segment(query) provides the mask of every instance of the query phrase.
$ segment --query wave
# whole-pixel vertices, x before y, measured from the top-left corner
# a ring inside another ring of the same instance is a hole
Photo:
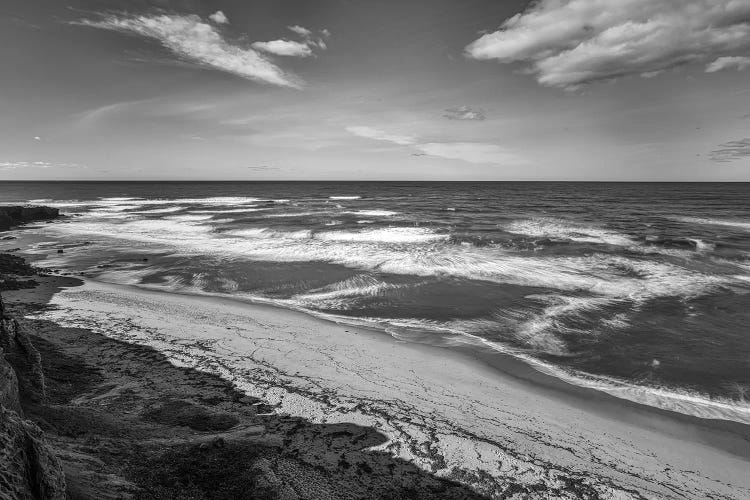
[[[268,228],[255,228],[251,229],[246,229],[229,231],[223,234],[245,238],[266,239],[289,239],[293,240],[304,239],[309,239],[313,233],[309,230],[291,231],[275,231]]]
[[[320,211],[310,211],[306,212],[293,212],[275,213],[267,214],[262,217],[266,218],[284,218],[305,217],[321,215],[330,215],[332,212]]]
[[[331,200],[354,200],[361,199],[361,196],[329,196],[330,201]]]
[[[248,197],[216,197],[194,198],[178,198],[146,199],[123,197],[118,197],[114,198],[103,198],[95,200],[67,200],[44,202],[49,206],[60,208],[73,208],[78,207],[82,208],[91,207],[95,208],[100,207],[117,206],[126,205],[138,208],[145,206],[162,205],[196,205],[219,206],[239,206],[273,200],[265,200],[260,198]]]
[[[171,213],[180,211],[185,209],[187,207],[181,206],[176,206],[174,207],[170,207],[158,209],[143,210],[137,211],[133,211],[129,212],[130,214],[147,215],[152,214],[156,214]]]
[[[734,279],[731,275],[706,274],[672,263],[644,258],[603,254],[551,256],[519,253],[494,247],[461,246],[450,243],[449,235],[418,227],[394,227],[355,231],[333,231],[313,232],[309,230],[285,231],[257,228],[218,232],[204,221],[175,216],[169,218],[134,220],[113,224],[106,220],[97,222],[78,220],[68,224],[51,225],[48,230],[75,235],[96,234],[105,237],[151,243],[173,248],[175,252],[199,253],[209,256],[223,255],[250,260],[280,262],[322,262],[341,265],[351,268],[403,275],[426,276],[448,276],[564,291],[581,291],[608,297],[627,298],[636,301],[665,296],[688,297],[698,296],[728,284],[746,286],[746,282]]]
[[[247,208],[233,209],[222,209],[200,210],[190,210],[190,214],[224,214],[247,213],[260,211],[267,210],[266,208],[252,208],[257,206],[256,205],[247,205]]]
[[[712,219],[714,218],[683,217],[672,217],[672,219],[681,222],[704,225],[722,226],[745,230],[743,231],[750,231],[750,222],[742,220]]]
[[[362,298],[379,296],[388,291],[405,287],[406,285],[387,283],[369,274],[362,274],[336,283],[295,295],[286,301],[295,308],[314,309],[329,309],[346,310],[351,308],[354,300]]]
[[[194,215],[189,214],[185,215],[177,215],[164,217],[163,220],[175,221],[180,222],[192,222],[203,221],[211,219],[213,217],[210,215]]]
[[[393,216],[398,214],[398,212],[386,210],[359,210],[357,211],[352,211],[344,212],[345,214],[365,216],[378,217],[384,217]]]
[[[118,212],[127,211],[140,208],[140,205],[129,204],[121,205],[110,205],[102,207],[97,208],[95,212]]]
[[[560,239],[578,242],[626,246],[631,245],[635,242],[627,236],[610,230],[578,224],[558,219],[534,218],[535,219],[521,220],[512,222],[503,228],[506,232],[539,238],[545,238]]]
[[[715,244],[698,238],[680,237],[663,237],[650,235],[645,237],[645,243],[650,246],[654,246],[671,249],[684,249],[702,252],[707,252],[715,250]]]
[[[450,236],[446,234],[438,234],[433,231],[428,229],[407,227],[390,227],[376,229],[357,231],[337,231],[316,233],[314,237],[322,241],[337,242],[372,242],[395,243],[420,243],[436,241],[446,241]]]

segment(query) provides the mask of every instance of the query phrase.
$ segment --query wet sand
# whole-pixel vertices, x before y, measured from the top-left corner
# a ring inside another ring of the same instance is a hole
[[[500,492],[516,487],[542,498],[599,496],[603,498],[741,498],[750,496],[750,434],[747,426],[687,417],[634,404],[595,391],[577,388],[536,372],[516,360],[483,356],[475,350],[463,351],[402,342],[380,332],[334,324],[300,313],[223,298],[184,295],[88,281],[84,285],[60,291],[51,298],[52,307],[29,317],[71,328],[82,328],[123,343],[151,346],[175,365],[219,376],[250,396],[266,402],[276,414],[296,415],[316,425],[351,424],[378,430],[388,439],[371,448],[417,465],[421,470],[464,483],[489,496],[500,498]],[[7,298],[23,303],[44,302],[45,285],[34,290],[15,292]]]

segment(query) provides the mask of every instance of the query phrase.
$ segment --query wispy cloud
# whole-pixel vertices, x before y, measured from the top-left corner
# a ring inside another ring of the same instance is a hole
[[[470,106],[458,106],[456,107],[448,108],[443,116],[451,120],[481,121],[486,119],[486,117],[483,110],[471,108]]]
[[[706,68],[706,72],[715,72],[730,69],[735,69],[739,71],[743,71],[748,68],[750,68],[750,57],[736,56],[731,57],[721,57],[709,64]]]
[[[346,128],[346,130],[354,135],[365,138],[381,141],[389,142],[400,145],[411,145],[416,144],[417,140],[414,136],[390,134],[377,129],[365,126],[351,126]]]
[[[224,11],[219,10],[209,16],[209,19],[214,22],[214,23],[223,25],[224,24],[229,24],[229,22],[228,17],[222,12]]]
[[[5,170],[28,169],[37,169],[60,168],[86,168],[78,164],[72,163],[58,163],[42,161],[8,161],[4,162],[0,162],[0,171]]]
[[[498,145],[486,143],[466,142],[450,142],[440,143],[435,142],[431,143],[417,144],[415,148],[427,155],[432,156],[459,160],[471,163],[484,164],[512,164],[516,165],[528,163],[514,152],[507,148]]]
[[[502,63],[524,62],[526,71],[534,75],[541,85],[571,89],[587,83],[632,75],[651,76],[685,63],[710,62],[707,71],[739,67],[746,64],[734,56],[750,49],[750,2],[734,0],[541,0],[530,4],[526,11],[504,21],[498,30],[484,35],[466,47],[467,56],[475,59],[496,60]]]
[[[750,138],[745,138],[740,140],[732,141],[719,145],[717,149],[713,150],[710,154],[711,159],[717,162],[729,162],[750,157]]]
[[[510,149],[494,144],[475,142],[424,142],[413,136],[390,134],[381,130],[365,126],[353,126],[345,128],[347,131],[359,137],[392,143],[403,146],[408,146],[416,150],[413,156],[428,156],[465,161],[470,163],[485,164],[511,164],[516,165],[527,164],[526,160]]]
[[[304,27],[298,25],[294,25],[292,26],[288,26],[288,29],[293,32],[303,37],[307,38],[311,36],[312,35],[312,31]]]
[[[181,57],[208,67],[236,75],[253,81],[285,87],[300,88],[303,84],[297,76],[285,71],[254,49],[241,47],[227,42],[214,26],[204,21],[196,15],[158,15],[154,16],[140,15],[130,17],[109,15],[99,19],[84,19],[79,24],[97,28],[130,33],[157,40],[164,46]]]
[[[261,165],[263,166],[247,166],[243,168],[254,171],[273,171],[281,169],[279,168],[281,167]]]

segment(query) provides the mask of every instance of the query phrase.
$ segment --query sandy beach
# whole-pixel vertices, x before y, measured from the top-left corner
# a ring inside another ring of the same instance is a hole
[[[741,498],[750,496],[750,433],[746,426],[673,415],[590,391],[566,389],[565,384],[544,384],[513,375],[511,363],[505,372],[465,352],[402,342],[380,332],[334,324],[300,313],[218,297],[190,296],[92,281],[62,289],[50,297],[50,307],[26,314],[26,322],[51,322],[65,328],[84,329],[117,341],[152,347],[173,364],[221,377],[251,397],[267,403],[274,413],[302,418],[314,424],[353,424],[378,430],[388,439],[370,448],[416,464],[421,470],[465,484],[487,497],[500,498],[514,484],[539,497],[662,498]],[[10,303],[37,303],[50,289],[42,288],[7,293]]]

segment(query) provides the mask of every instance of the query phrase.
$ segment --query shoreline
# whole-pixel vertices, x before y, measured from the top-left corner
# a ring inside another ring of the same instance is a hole
[[[164,358],[162,364],[145,363],[140,369],[150,377],[163,375],[165,362],[175,370],[196,371],[198,377],[215,377],[264,409],[256,418],[301,419],[309,425],[351,425],[375,431],[383,438],[366,450],[415,466],[427,479],[455,481],[489,498],[504,498],[508,491],[538,492],[538,498],[690,498],[750,496],[750,480],[744,473],[750,465],[750,426],[742,423],[696,417],[627,400],[593,388],[579,386],[544,372],[511,355],[468,344],[452,348],[401,340],[378,328],[335,322],[311,313],[228,295],[182,293],[154,287],[112,284],[89,278],[48,275],[37,288],[9,292],[16,307],[29,312],[23,315],[30,324],[56,325],[50,331],[81,331],[132,350],[152,350]],[[18,250],[18,254],[35,261],[45,257]],[[147,413],[153,402],[144,402],[139,414]],[[26,249],[27,237],[14,242]],[[190,401],[203,404],[198,392]],[[90,365],[102,363],[87,356]]]
[[[539,380],[531,381],[505,373],[484,360],[484,367],[478,366],[476,353],[459,353],[433,346],[401,342],[382,332],[339,325],[315,318],[301,312],[291,311],[268,305],[250,304],[229,298],[183,295],[157,290],[150,290],[124,285],[106,285],[89,281],[80,288],[94,293],[85,299],[90,302],[97,293],[130,300],[156,302],[165,307],[176,307],[177,303],[193,309],[200,310],[202,314],[218,310],[226,315],[237,314],[240,308],[250,317],[263,319],[265,335],[271,332],[278,333],[272,326],[269,330],[268,321],[275,321],[286,324],[314,325],[318,328],[307,328],[308,332],[313,331],[331,341],[346,342],[346,349],[351,349],[353,339],[361,350],[364,343],[369,357],[383,356],[375,351],[383,351],[390,355],[396,355],[424,368],[428,367],[428,374],[439,380],[447,380],[450,385],[451,379],[440,379],[440,372],[448,368],[462,379],[460,388],[469,388],[478,383],[487,397],[487,393],[498,392],[497,386],[502,385],[501,398],[494,399],[497,407],[483,408],[480,401],[472,401],[483,414],[479,420],[473,422],[474,428],[449,429],[445,426],[446,418],[434,428],[425,430],[431,424],[425,420],[425,426],[417,434],[440,436],[437,440],[428,443],[426,453],[398,450],[399,456],[420,463],[422,468],[435,468],[435,462],[430,456],[440,455],[442,460],[449,463],[461,455],[460,451],[468,442],[479,443],[485,456],[497,456],[498,452],[506,454],[506,460],[513,459],[519,465],[533,465],[541,459],[544,464],[538,472],[554,469],[559,472],[566,471],[576,474],[581,473],[588,468],[599,469],[595,474],[601,481],[614,480],[614,488],[622,493],[629,491],[647,491],[656,488],[652,493],[669,498],[669,489],[690,487],[695,488],[694,498],[700,498],[697,492],[703,490],[721,496],[728,492],[712,491],[714,482],[736,481],[736,485],[730,486],[730,492],[736,488],[750,492],[750,484],[746,484],[742,474],[748,463],[749,449],[746,426],[739,424],[739,429],[714,422],[704,422],[695,417],[677,418],[669,412],[645,407],[592,390],[570,391],[569,383],[566,391],[538,384]],[[293,391],[299,391],[289,400],[289,396],[271,390],[281,408],[295,408],[300,415],[307,418],[331,420],[336,413],[326,413],[325,409],[310,407],[310,398],[320,404],[322,394],[329,404],[333,401],[340,407],[342,402],[352,405],[351,381],[337,387],[343,381],[328,373],[314,381],[319,390],[308,391],[311,387],[300,387],[300,380],[305,382],[301,385],[309,384],[314,373],[298,369],[297,373],[287,373],[278,364],[274,367],[279,378],[284,380]],[[692,457],[700,456],[711,457],[711,471],[702,479],[695,478],[678,480],[669,473],[678,467],[664,466],[685,456]],[[216,358],[214,353],[204,350],[199,353],[198,358],[191,359],[186,350],[175,350],[175,345],[164,341],[161,350],[172,350],[171,358],[194,368],[216,370]],[[422,395],[421,406],[432,406],[433,413],[447,412],[455,417],[465,414],[463,410],[458,413],[446,408],[458,400],[471,401],[473,394],[463,394],[458,390],[459,398],[454,394],[443,394],[448,401],[432,401]],[[370,419],[380,411],[387,415],[386,420],[398,419],[403,409],[396,404],[396,415],[388,415],[389,407],[370,408]],[[480,424],[486,416],[496,421],[491,432],[482,433]],[[475,470],[497,469],[496,462],[479,460],[474,466],[479,465]],[[264,360],[266,369],[285,359],[282,357],[274,357],[270,350],[269,358]],[[242,364],[233,365],[236,361],[228,362],[222,359],[225,364],[218,372],[225,371],[224,376]],[[656,459],[651,465],[635,459],[638,455],[651,453]],[[222,335],[216,336],[215,332],[207,339],[214,343],[233,342]],[[557,436],[552,432],[545,436],[538,428],[563,430],[568,436]],[[385,370],[396,383],[403,384],[413,374],[401,378]],[[620,463],[610,468],[601,466],[608,460],[617,459]],[[105,306],[99,304],[100,312],[112,313],[112,304]],[[146,314],[144,322],[154,329],[153,319]],[[161,325],[155,329],[161,336],[167,325]],[[236,379],[228,378],[240,388],[248,390]],[[354,415],[348,411],[341,414],[351,420]],[[388,369],[396,373],[400,369],[388,364]],[[662,489],[656,484],[671,484],[670,488]],[[365,384],[365,392],[374,390],[372,385]],[[685,496],[691,496],[688,488],[680,493]],[[500,430],[505,426],[513,426],[512,431]],[[523,422],[532,419],[536,425],[528,425]],[[229,349],[225,345],[221,351],[224,356]],[[445,451],[446,442],[454,449]],[[361,424],[373,424],[366,421],[354,421]],[[632,441],[627,446],[623,445],[625,439]],[[334,362],[347,362],[339,359],[329,359]],[[723,477],[719,479],[710,478],[716,474]],[[244,383],[252,385],[252,377]],[[513,446],[504,446],[509,441],[513,442]],[[554,378],[546,375],[548,382]],[[330,330],[336,330],[338,334],[332,334]],[[652,449],[648,453],[641,448]],[[259,341],[256,337],[249,342]],[[603,434],[611,434],[604,439]],[[133,318],[134,325],[139,322]],[[398,403],[403,404],[406,397]],[[574,433],[569,432],[572,425]],[[582,424],[588,419],[587,426]],[[360,330],[353,334],[351,330]],[[464,457],[469,456],[463,450]],[[362,358],[354,361],[363,362]],[[344,372],[350,377],[351,372]],[[656,470],[657,465],[663,470]],[[527,366],[526,370],[534,370]],[[386,433],[394,441],[393,436]],[[525,456],[534,458],[518,458]],[[302,356],[303,361],[309,361]],[[424,381],[428,376],[419,380]],[[408,417],[413,420],[414,415]]]
[[[678,418],[686,417],[688,422],[693,418],[712,423],[706,425],[722,427],[744,433],[743,429],[750,426],[750,407],[741,407],[728,401],[714,400],[704,394],[681,393],[678,389],[671,390],[633,384],[620,380],[606,380],[606,375],[599,380],[592,374],[594,383],[586,380],[586,374],[568,373],[565,369],[535,358],[518,355],[478,343],[452,345],[453,349],[468,352],[470,356],[477,358],[512,376],[516,376],[544,386],[570,393],[581,394],[584,400],[590,399],[589,392],[604,394],[619,401],[624,401],[660,412],[666,412]],[[122,285],[184,296],[217,297],[252,305],[262,305],[305,314],[333,324],[384,332],[385,328],[378,325],[369,325],[351,318],[338,317],[276,303],[261,297],[235,296],[230,294],[204,292],[200,290],[183,291],[166,289],[158,286],[131,284]],[[35,254],[26,253],[22,247],[18,252],[31,262],[50,259],[55,262],[54,255]],[[43,240],[43,233],[21,234],[18,242],[24,247],[37,239]],[[27,229],[43,229],[43,227],[27,226]],[[433,345],[416,339],[415,343]],[[473,340],[474,336],[468,335],[467,339]],[[101,281],[107,283],[118,284],[115,282]],[[70,275],[79,275],[71,271]]]
[[[22,318],[49,309],[47,302],[59,291],[83,285],[79,279],[40,275],[37,288],[4,292],[6,313],[14,315],[39,352],[47,390],[41,395],[29,384],[27,368],[14,362],[20,389],[19,398],[27,428],[41,428],[35,450],[45,450],[46,464],[30,459],[23,474],[0,464],[0,478],[17,484],[32,483],[28,494],[35,497],[33,482],[55,480],[55,500],[106,500],[111,499],[162,500],[166,498],[210,498],[218,500],[327,500],[331,498],[480,500],[501,497],[501,492],[483,491],[479,482],[472,489],[449,479],[436,477],[399,458],[370,450],[386,441],[378,429],[348,423],[328,424],[277,414],[261,400],[245,395],[220,377],[168,362],[164,356],[150,347],[125,343],[83,328],[66,328],[47,320]],[[0,422],[0,437],[5,442],[6,422]],[[522,485],[512,483],[509,487],[526,492]]]
[[[81,281],[116,287],[160,294],[230,302],[254,308],[266,308],[279,314],[303,315],[319,322],[323,328],[327,326],[365,332],[377,337],[381,336],[400,345],[420,346],[437,356],[442,355],[454,356],[469,365],[480,363],[499,373],[499,380],[508,377],[528,386],[530,391],[540,391],[546,395],[571,403],[570,398],[574,399],[576,405],[586,407],[616,420],[632,421],[638,418],[647,428],[668,429],[670,421],[675,420],[695,430],[683,433],[685,437],[696,439],[696,433],[703,429],[726,432],[745,440],[750,445],[750,424],[733,420],[696,416],[613,395],[604,390],[577,384],[540,370],[531,363],[507,353],[469,344],[446,347],[423,342],[397,339],[383,329],[373,326],[336,321],[314,312],[290,308],[268,302],[223,294],[197,293],[173,291],[157,287],[107,282],[88,277],[78,277]],[[740,456],[750,459],[750,446],[737,450],[736,442],[731,442],[721,449],[736,452]]]

